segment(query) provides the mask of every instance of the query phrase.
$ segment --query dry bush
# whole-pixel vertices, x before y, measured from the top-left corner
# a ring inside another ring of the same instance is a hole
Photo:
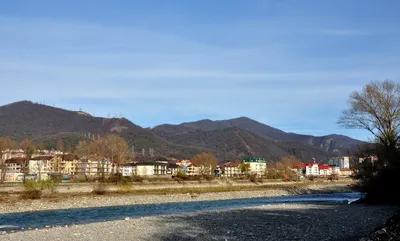
[[[129,193],[133,191],[133,185],[129,183],[119,182],[117,185],[117,193],[123,194],[125,193]]]
[[[24,184],[24,192],[22,196],[23,198],[30,199],[39,199],[43,197],[52,197],[57,193],[57,189],[58,183],[52,180],[38,181],[38,182],[31,180],[27,180]]]
[[[107,184],[103,182],[98,182],[94,184],[93,187],[92,193],[96,194],[97,195],[102,195],[106,194],[109,190],[109,188]]]

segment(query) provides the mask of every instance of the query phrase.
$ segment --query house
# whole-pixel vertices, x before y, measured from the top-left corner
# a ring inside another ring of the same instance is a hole
[[[3,151],[2,151],[1,155],[2,154],[0,159],[3,160],[5,160],[15,158],[22,158],[27,157],[22,149],[18,149],[12,150],[8,149]]]
[[[167,166],[167,174],[173,176],[177,175],[178,171],[178,170],[180,167],[180,166],[174,163],[169,163]]]
[[[352,175],[353,175],[353,171],[351,169],[347,168],[344,168],[340,169],[340,174],[338,175],[342,176],[346,176],[348,177]]]
[[[5,169],[4,167],[5,175],[5,181],[22,181],[24,174],[28,174],[28,165],[29,161],[24,157],[14,157],[4,161]]]
[[[80,160],[78,156],[70,154],[57,154],[59,155],[55,155],[51,161],[51,172],[54,173],[70,175],[74,175],[78,173],[78,168]]]
[[[250,170],[249,170],[251,174],[256,174],[260,176],[265,174],[267,163],[266,165],[266,160],[262,158],[245,158],[247,159],[243,159],[243,163],[249,164]]]
[[[51,171],[51,160],[54,158],[51,156],[37,156],[32,158],[29,161],[28,166],[29,174],[36,174],[41,177],[39,178],[41,179],[47,179],[48,177],[48,175]]]
[[[153,162],[148,162],[128,163],[120,165],[120,172],[121,172],[123,176],[133,176],[137,175],[139,176],[143,176],[164,175],[162,176],[171,175],[176,175],[178,171],[179,166],[173,163],[169,163],[164,161],[157,161]]]
[[[120,171],[123,177],[124,176],[133,176],[136,171],[136,163],[128,163],[120,165]],[[135,172],[134,170],[135,168]]]
[[[319,176],[320,174],[319,168],[318,164],[314,161],[313,163],[308,163],[294,164],[292,165],[293,169],[294,169],[299,172],[299,175],[312,176]]]
[[[222,176],[231,177],[236,177],[241,175],[242,173],[240,169],[240,165],[242,164],[242,161],[238,160],[236,160],[232,162],[229,161],[221,165],[222,172]]]
[[[318,176],[320,175],[319,168],[318,164],[314,161],[313,163],[309,163],[293,164],[293,168],[295,168],[300,171],[301,169],[301,174],[303,174],[306,176]]]
[[[191,176],[196,176],[200,174],[200,167],[196,165],[193,164],[191,160],[179,160],[175,163],[181,168],[182,168],[186,175]]]
[[[186,175],[191,176],[197,176],[199,173],[198,167],[192,164],[187,165],[189,166],[184,167],[183,171],[184,170],[186,174]]]
[[[154,164],[154,175],[167,175],[168,173],[168,161],[154,161],[153,166]]]
[[[319,171],[319,175],[322,176],[330,176],[333,172],[333,170],[331,166],[324,164],[323,165],[319,165],[318,167]]]
[[[79,174],[91,176],[98,176],[103,174],[108,175],[111,173],[112,169],[112,164],[107,159],[91,158],[92,159],[81,158],[74,163],[70,163],[71,167],[64,166],[60,166],[62,167],[64,171],[70,170],[74,170],[73,169],[72,165],[75,165],[75,173],[73,174]]]

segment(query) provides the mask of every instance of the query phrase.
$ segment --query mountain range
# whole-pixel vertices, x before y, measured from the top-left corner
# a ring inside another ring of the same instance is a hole
[[[105,133],[116,133],[123,136],[136,152],[148,152],[149,148],[153,149],[155,154],[179,158],[192,158],[195,154],[205,151],[215,153],[220,161],[236,158],[251,157],[262,157],[268,160],[277,160],[287,155],[293,155],[305,162],[309,162],[314,158],[318,160],[326,160],[332,156],[343,155],[350,149],[356,146],[362,142],[343,135],[330,135],[318,137],[285,132],[246,117],[215,121],[206,119],[193,122],[187,122],[177,125],[164,124],[151,128],[143,128],[124,118],[109,118],[95,117],[81,111],[72,111],[26,101],[22,101],[0,106],[0,136],[11,136],[18,140],[29,138],[38,143],[43,143],[48,147],[54,147],[57,140],[62,139],[68,149],[73,150],[79,140],[94,138]]]

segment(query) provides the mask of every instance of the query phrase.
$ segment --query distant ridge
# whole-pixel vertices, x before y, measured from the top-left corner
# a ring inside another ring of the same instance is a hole
[[[313,157],[320,160],[326,160],[332,156],[345,154],[347,150],[359,144],[360,141],[341,135],[330,135],[319,137],[285,132],[245,117],[226,120],[213,121],[208,119],[174,125],[166,124],[157,126],[153,128],[143,128],[124,118],[109,118],[95,117],[83,111],[72,111],[27,101],[22,101],[0,106],[0,136],[11,136],[19,140],[26,138],[32,139],[39,143],[43,143],[54,146],[58,139],[62,139],[67,147],[73,150],[80,139],[94,138],[99,135],[107,133],[117,133],[126,139],[136,152],[140,152],[144,149],[147,154],[149,148],[154,149],[155,153],[178,158],[190,158],[203,151],[214,152],[220,161],[237,158],[248,157],[263,157],[269,160],[277,160],[287,155],[293,155],[308,163]]]
[[[187,122],[177,125],[160,125],[153,128],[153,132],[167,139],[173,139],[174,136],[183,134],[187,134],[196,131],[208,131],[222,129],[230,127],[237,127],[243,130],[245,130],[262,137],[267,140],[280,141],[297,141],[323,150],[328,153],[339,155],[345,155],[349,149],[354,148],[362,142],[343,135],[335,135],[335,134],[317,137],[309,135],[304,135],[292,133],[288,133],[264,124],[246,117],[240,117],[235,119],[211,121],[207,119],[193,122]]]

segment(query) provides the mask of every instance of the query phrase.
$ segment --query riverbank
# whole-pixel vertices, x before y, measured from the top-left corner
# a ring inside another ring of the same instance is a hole
[[[27,231],[2,235],[0,239],[5,241],[28,240],[67,240],[71,241],[92,240],[158,240],[162,241],[173,240],[291,240],[337,240],[346,241],[357,240],[367,233],[385,222],[387,218],[394,213],[395,208],[386,206],[373,206],[338,204],[279,204],[219,211],[200,212],[178,215],[171,215],[133,219],[126,218],[122,220],[54,228]]]
[[[203,189],[188,189],[192,191],[185,193],[178,192],[186,189],[176,189],[170,190],[160,187],[158,191],[155,189],[149,189],[150,194],[145,192],[135,193],[119,194],[113,193],[105,195],[82,194],[72,195],[63,195],[53,198],[49,198],[37,200],[28,200],[20,199],[18,195],[4,194],[0,196],[2,200],[0,208],[0,214],[11,213],[35,211],[67,209],[96,207],[119,206],[146,204],[168,203],[181,202],[207,201],[265,197],[270,197],[294,195],[304,194],[327,193],[350,192],[355,191],[345,183],[311,183],[306,185],[303,184],[299,185],[288,184],[279,186],[257,185],[257,190],[228,191],[222,192],[219,187],[217,192],[213,192],[215,187],[200,187]],[[253,188],[251,185],[249,188]],[[203,192],[198,192],[200,190]]]

